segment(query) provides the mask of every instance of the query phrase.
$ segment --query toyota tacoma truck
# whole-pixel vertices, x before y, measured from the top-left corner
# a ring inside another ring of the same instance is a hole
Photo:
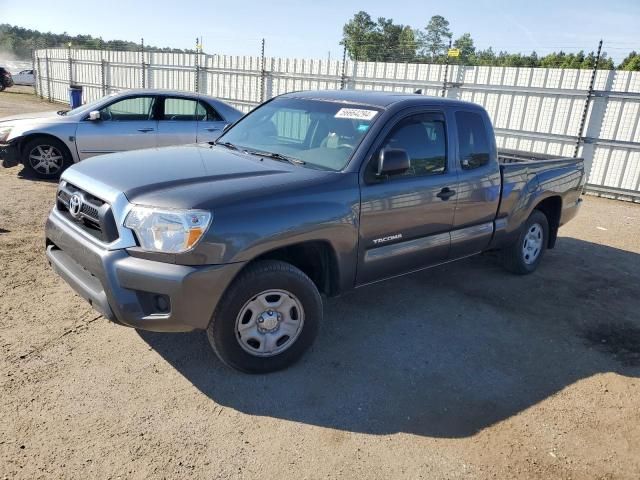
[[[488,113],[478,105],[422,95],[356,91],[306,91],[286,94],[267,101],[237,122],[214,143],[117,153],[80,162],[63,172],[54,206],[46,224],[46,256],[57,273],[108,319],[126,326],[162,332],[205,330],[212,348],[224,363],[246,372],[267,372],[283,368],[298,359],[314,340],[323,316],[322,295],[333,296],[376,282],[488,251],[497,251],[508,271],[525,275],[537,269],[546,250],[555,246],[559,227],[577,214],[585,179],[583,159],[542,157],[524,152],[498,152]]]

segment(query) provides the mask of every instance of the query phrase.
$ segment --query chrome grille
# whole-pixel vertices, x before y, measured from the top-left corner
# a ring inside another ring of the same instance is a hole
[[[112,242],[118,238],[118,233],[114,218],[109,204],[74,185],[66,182],[61,182],[57,195],[57,209],[70,220],[79,226],[78,227],[96,238],[106,242]],[[70,206],[71,199],[76,195],[79,197],[81,202],[80,207],[77,211],[73,212]]]

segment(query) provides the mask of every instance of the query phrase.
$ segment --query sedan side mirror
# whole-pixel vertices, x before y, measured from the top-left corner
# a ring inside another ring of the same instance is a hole
[[[98,111],[91,111],[89,114],[88,120],[92,121],[96,121],[100,120],[100,112]]]
[[[408,171],[410,167],[410,159],[405,149],[382,149],[379,154],[378,161],[377,176],[384,176],[399,175]]]

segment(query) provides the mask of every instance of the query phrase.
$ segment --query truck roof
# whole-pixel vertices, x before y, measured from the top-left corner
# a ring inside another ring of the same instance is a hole
[[[414,93],[389,92],[358,90],[309,90],[286,93],[281,96],[285,98],[314,99],[319,100],[363,104],[384,109],[393,104],[401,102],[407,106],[442,105],[446,105],[450,106],[457,105],[482,109],[479,105],[469,102]]]

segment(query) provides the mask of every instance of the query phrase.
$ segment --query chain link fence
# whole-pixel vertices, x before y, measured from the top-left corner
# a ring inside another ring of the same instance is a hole
[[[589,173],[587,191],[595,194],[640,202],[640,72],[610,70],[587,70],[363,62],[344,60],[296,59],[258,56],[236,56],[138,51],[81,50],[68,48],[35,50],[33,61],[37,74],[36,94],[51,101],[68,102],[68,85],[83,85],[85,103],[115,91],[136,88],[172,89],[193,91],[216,97],[246,112],[265,100],[286,92],[309,89],[360,89],[412,93],[419,89],[425,94],[469,101],[485,106],[494,123],[499,148],[528,151],[551,155],[584,156]]]

